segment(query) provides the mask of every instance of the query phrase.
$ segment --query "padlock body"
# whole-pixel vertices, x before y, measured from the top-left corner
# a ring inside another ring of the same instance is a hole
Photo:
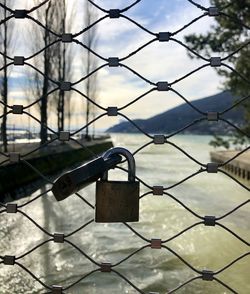
[[[132,182],[116,181],[101,181],[96,181],[96,200],[95,221],[104,223],[123,222],[139,222],[139,182],[137,181]]]

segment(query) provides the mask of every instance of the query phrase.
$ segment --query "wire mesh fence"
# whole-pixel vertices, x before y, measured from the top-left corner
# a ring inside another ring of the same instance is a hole
[[[232,23],[236,23],[248,30],[249,26],[233,16],[224,13],[223,8],[211,7],[204,7],[191,0],[187,0],[190,4],[195,6],[201,12],[200,16],[183,25],[176,31],[153,32],[126,15],[127,11],[140,4],[141,0],[137,0],[132,4],[122,9],[114,9],[106,10],[92,1],[88,0],[94,7],[102,12],[103,16],[89,26],[74,34],[64,32],[60,34],[45,26],[40,20],[33,17],[31,13],[51,1],[47,0],[29,10],[12,10],[7,5],[0,4],[1,8],[9,12],[9,16],[0,21],[0,26],[12,19],[27,19],[44,30],[56,37],[55,41],[44,48],[28,57],[22,56],[6,56],[2,51],[0,54],[6,57],[10,63],[0,69],[1,71],[8,67],[15,66],[25,66],[30,67],[40,75],[44,77],[44,73],[29,62],[32,58],[58,43],[74,43],[88,51],[103,61],[101,65],[88,74],[77,81],[56,81],[47,76],[54,85],[54,89],[47,93],[46,97],[57,91],[69,91],[76,92],[95,106],[100,109],[100,114],[86,125],[73,132],[60,131],[59,133],[48,126],[44,125],[47,130],[54,134],[54,139],[48,141],[30,152],[22,154],[17,152],[0,153],[5,158],[0,164],[22,162],[41,177],[51,186],[54,183],[26,160],[27,156],[52,144],[58,140],[64,142],[73,141],[85,150],[89,148],[85,144],[76,139],[75,136],[97,121],[104,117],[117,116],[129,121],[149,141],[133,152],[134,156],[151,145],[170,145],[197,165],[198,170],[170,186],[155,185],[151,186],[138,176],[137,179],[148,191],[139,196],[141,200],[149,195],[167,196],[180,205],[196,218],[196,222],[174,235],[166,239],[148,238],[143,235],[131,225],[124,223],[124,227],[140,238],[144,245],[138,248],[124,258],[114,263],[97,261],[76,244],[70,240],[70,237],[87,229],[94,219],[90,219],[75,230],[67,234],[48,231],[40,225],[32,216],[24,212],[24,208],[51,192],[51,188],[36,196],[20,205],[15,203],[0,203],[0,217],[6,214],[20,214],[24,220],[30,222],[48,238],[44,242],[38,243],[28,251],[18,255],[6,255],[1,249],[0,262],[0,272],[2,267],[14,266],[27,273],[34,279],[34,283],[39,283],[44,289],[44,293],[69,293],[78,284],[84,281],[97,272],[106,273],[112,273],[129,285],[135,292],[146,293],[133,282],[120,270],[120,266],[129,259],[145,252],[146,248],[165,250],[177,258],[194,273],[193,277],[182,282],[171,290],[166,289],[166,293],[175,293],[197,280],[219,283],[225,290],[234,293],[239,293],[234,288],[234,280],[229,284],[223,281],[219,275],[250,255],[249,251],[214,271],[208,268],[203,270],[198,269],[167,244],[171,241],[177,239],[182,235],[195,227],[204,226],[214,227],[218,226],[239,240],[249,248],[249,241],[223,224],[223,220],[250,202],[249,198],[232,209],[219,216],[213,215],[200,215],[172,194],[170,190],[203,173],[221,173],[249,192],[249,187],[222,168],[227,166],[235,159],[247,151],[250,147],[245,148],[232,158],[222,163],[201,162],[172,141],[171,138],[183,132],[192,126],[204,121],[211,121],[215,123],[221,120],[249,139],[250,136],[223,116],[247,100],[250,96],[243,97],[225,110],[218,112],[205,112],[194,105],[176,89],[175,85],[188,77],[209,67],[224,68],[232,71],[248,84],[250,84],[250,80],[227,63],[228,59],[236,54],[245,47],[249,46],[249,42],[240,48],[224,57],[214,56],[207,58],[194,51],[178,39],[178,34],[192,25],[197,25],[201,19],[209,17],[228,18]],[[170,134],[150,134],[146,132],[122,112],[128,107],[142,100],[152,92],[158,92],[169,91],[175,94],[196,111],[200,117]],[[152,44],[157,42],[176,43],[204,62],[204,64],[179,78],[173,81],[152,81],[124,63],[128,59]],[[56,285],[49,285],[43,282],[42,278],[36,275],[21,262],[25,257],[38,250],[47,244],[52,242],[70,246],[93,265],[94,269],[84,274],[78,279],[69,284],[63,283]],[[120,107],[113,106],[104,107],[74,87],[78,84],[105,67],[122,67],[150,85],[152,89],[133,99],[128,98],[126,104]],[[109,57],[100,55],[75,37],[85,33],[98,24],[101,25],[105,18],[115,19],[122,18],[138,27],[152,37],[150,41],[123,57]],[[7,111],[1,114],[0,118],[11,115],[21,115],[28,116],[37,123],[42,124],[40,120],[28,110],[34,105],[39,103],[45,96],[26,105],[8,105],[0,101]],[[78,192],[74,196],[79,198],[84,206],[88,206],[90,210],[95,210],[94,206]],[[124,172],[128,171],[122,166],[116,167]],[[85,293],[83,288],[81,293]]]

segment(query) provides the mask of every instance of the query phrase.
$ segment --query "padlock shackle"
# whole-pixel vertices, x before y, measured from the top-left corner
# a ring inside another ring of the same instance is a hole
[[[130,151],[125,148],[121,147],[114,147],[105,152],[102,156],[104,159],[108,159],[109,158],[113,155],[115,154],[122,155],[127,159],[128,165],[128,180],[131,182],[135,182],[136,168],[135,160],[133,155]],[[106,171],[103,175],[102,179],[105,180],[107,180],[108,175]]]
[[[58,202],[66,198],[72,194],[77,192],[85,187],[101,178],[104,172],[114,167],[122,161],[122,156],[115,154],[107,158],[99,157],[76,168],[70,171],[65,173],[57,179],[54,183],[52,188],[52,192]]]

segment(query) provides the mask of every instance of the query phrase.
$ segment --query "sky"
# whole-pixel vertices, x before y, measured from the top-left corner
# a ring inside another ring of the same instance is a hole
[[[175,43],[171,42],[156,42],[148,46],[135,55],[127,59],[123,63],[153,82],[164,81],[171,82],[204,64],[203,60],[190,59],[185,48]],[[124,14],[153,32],[174,32],[196,17],[200,16],[203,12],[185,0],[174,0],[170,1],[162,0],[143,0]],[[107,18],[97,26],[98,42],[95,51],[105,57],[124,57],[152,39],[154,37],[124,18],[112,19]],[[122,107],[153,87],[137,77],[124,67],[114,68],[105,67],[98,72],[98,86],[97,101],[102,107],[115,106]],[[208,67],[172,86],[190,101],[212,95],[221,91],[222,81],[213,68]],[[151,117],[176,106],[183,102],[178,96],[171,92],[161,92],[155,91],[123,110],[122,113],[132,119]],[[12,104],[22,104],[27,105],[27,100],[32,101],[33,97],[27,97],[27,72],[25,68],[11,67],[10,95]],[[12,52],[12,56],[17,55],[27,56],[32,52],[30,35],[28,27],[35,24],[25,20],[15,19],[17,45]],[[85,99],[77,94],[73,94],[72,100],[74,105],[73,116],[73,127],[83,126],[85,122]],[[206,16],[174,37],[182,42],[185,35],[192,33],[202,33],[207,32],[213,23],[213,18]],[[75,57],[72,64],[74,74],[71,81],[75,81],[84,75],[84,63],[85,49],[77,47],[74,52]],[[76,12],[72,26],[72,33],[82,30],[83,7],[85,0],[68,1],[70,10],[74,5]],[[130,0],[96,0],[97,4],[106,9],[123,8],[134,2]],[[96,122],[96,129],[103,130],[123,120],[121,117],[106,117]],[[10,115],[8,124],[23,125],[28,123],[27,118]],[[19,0],[13,8],[27,8],[32,6],[32,0],[21,1]],[[56,127],[54,111],[49,111],[49,124],[52,129]],[[209,0],[197,1],[200,4],[209,7]],[[36,106],[29,110],[39,118]],[[77,85],[77,89],[84,92],[84,85],[81,83]],[[96,18],[105,15],[97,9],[93,8],[97,13]],[[96,115],[104,113],[95,108]],[[97,64],[101,65],[105,62],[99,59]],[[78,46],[74,44],[66,44],[70,46]]]

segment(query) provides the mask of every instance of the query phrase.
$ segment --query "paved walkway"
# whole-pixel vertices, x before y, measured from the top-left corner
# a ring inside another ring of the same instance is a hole
[[[236,175],[245,179],[250,180],[250,151],[248,150],[240,155],[225,166],[225,169],[231,172]],[[241,151],[214,151],[210,153],[211,158],[212,162],[223,163],[227,161],[237,155]]]
[[[28,153],[37,149],[38,150],[28,155],[27,155],[26,159],[31,158],[39,157],[43,155],[54,153],[58,153],[74,149],[78,149],[94,145],[100,143],[101,143],[108,139],[109,139],[110,142],[110,137],[106,136],[108,137],[104,137],[90,141],[86,141],[85,139],[78,140],[78,143],[74,141],[70,140],[69,142],[61,142],[57,140],[47,145],[40,149],[37,148],[39,148],[39,142],[21,143],[14,142],[14,143],[10,142],[8,148],[8,152],[7,154],[11,152],[17,152],[21,154],[22,155],[24,155]],[[0,153],[0,163],[8,158]],[[3,151],[0,148],[0,150],[2,153]]]

